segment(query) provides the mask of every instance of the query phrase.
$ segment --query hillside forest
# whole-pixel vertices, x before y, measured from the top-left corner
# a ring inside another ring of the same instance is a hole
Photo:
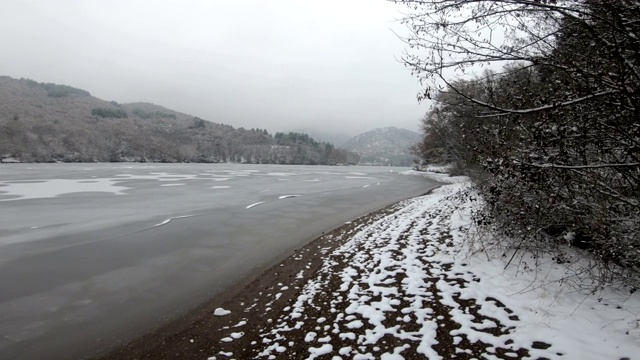
[[[411,6],[412,14],[404,20],[412,32],[405,40],[410,50],[404,56],[404,64],[427,85],[420,98],[433,100],[434,104],[422,121],[423,140],[415,150],[427,163],[455,163],[457,171],[471,176],[485,205],[484,211],[476,214],[477,221],[502,233],[512,248],[556,252],[556,262],[568,262],[561,249],[567,243],[591,253],[593,264],[580,269],[603,284],[621,280],[635,291],[640,281],[640,2],[593,0],[571,1],[538,0],[482,1],[396,1]],[[489,34],[502,34],[505,40],[499,44]]]
[[[225,162],[267,164],[318,164],[331,165],[357,163],[360,159],[355,153],[336,148],[332,144],[318,141],[306,134],[293,132],[271,134],[264,129],[245,129],[208,121],[149,103],[137,103],[123,104],[105,101],[91,96],[89,92],[69,86],[38,82],[30,79],[14,79],[5,76],[0,79],[0,159],[25,162],[203,162],[212,163]]]

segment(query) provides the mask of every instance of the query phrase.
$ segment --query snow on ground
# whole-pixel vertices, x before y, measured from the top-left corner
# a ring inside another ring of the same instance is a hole
[[[563,283],[566,268],[549,259],[539,259],[541,266],[537,271],[525,266],[504,268],[509,257],[494,257],[484,252],[470,252],[470,227],[469,214],[474,203],[458,201],[456,195],[470,186],[462,177],[450,178],[444,174],[428,173],[428,177],[455,182],[434,190],[431,194],[404,202],[400,209],[359,230],[348,242],[327,254],[320,270],[308,280],[290,306],[260,331],[261,342],[254,343],[256,358],[275,359],[447,359],[610,359],[615,360],[640,358],[640,297],[627,292],[608,289],[592,295]],[[233,341],[232,337],[221,341]]]
[[[215,316],[225,316],[231,313],[230,311],[223,308],[216,308],[213,314]]]
[[[434,170],[432,171],[424,171],[408,170],[399,173],[405,175],[412,175],[425,177],[439,182],[446,183],[458,183],[467,182],[468,178],[464,176],[451,176],[447,173],[448,167],[429,167],[428,170]]]
[[[181,219],[195,216],[197,215],[183,215],[181,216],[176,216],[166,219],[163,221],[154,225],[153,227],[157,227],[162,226],[167,224],[173,220]]]

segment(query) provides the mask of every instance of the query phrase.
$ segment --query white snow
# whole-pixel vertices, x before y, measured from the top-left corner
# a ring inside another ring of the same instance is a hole
[[[172,221],[172,220],[186,218],[195,216],[197,215],[180,215],[182,216],[177,216],[166,219],[163,221],[159,223],[154,225],[153,227],[157,227],[165,225]]]
[[[297,175],[296,173],[288,172],[270,172],[263,175],[269,176],[272,176],[283,177]]]
[[[0,201],[10,201],[31,199],[44,198],[52,198],[66,194],[85,192],[105,192],[120,195],[131,188],[117,185],[118,179],[112,179],[104,178],[102,179],[54,179],[39,181],[0,181],[0,197],[11,196],[8,198],[0,198]]]
[[[284,196],[279,196],[278,200],[279,199],[284,199],[298,197],[303,196],[301,195],[282,195]]]
[[[396,211],[358,230],[350,240],[325,256],[322,267],[302,288],[287,312],[274,319],[273,324],[260,332],[264,339],[277,339],[276,343],[265,344],[257,358],[285,357],[286,352],[278,344],[286,343],[288,334],[306,323],[316,327],[304,337],[310,359],[329,354],[336,358],[400,360],[405,358],[403,353],[412,352],[429,359],[444,359],[438,351],[437,335],[447,323],[457,324],[448,331],[455,353],[472,353],[473,344],[485,344],[484,359],[498,359],[498,349],[508,357],[518,357],[517,351],[527,351],[530,358],[567,359],[632,359],[640,354],[640,297],[623,290],[605,289],[597,292],[571,287],[567,280],[567,268],[548,258],[537,259],[540,267],[505,267],[509,257],[475,249],[473,239],[478,237],[468,217],[477,203],[460,201],[455,195],[470,188],[467,179],[436,173],[421,174],[448,183],[428,195],[403,202]],[[345,345],[334,349],[332,340]],[[391,338],[396,347],[387,347]],[[315,318],[310,313],[323,314]]]
[[[411,170],[400,172],[400,174],[405,175],[410,175],[426,177],[433,180],[444,183],[467,183],[468,178],[463,176],[451,176],[447,173],[443,172],[426,172]]]
[[[197,179],[198,174],[171,174],[164,172],[152,172],[147,175],[120,174],[116,175],[116,180],[120,181],[125,180],[145,180],[168,181],[173,181],[192,180]]]
[[[160,223],[154,225],[154,227],[156,227],[164,225],[169,223],[172,219],[173,218],[168,218],[170,219],[167,219]]]
[[[246,209],[250,209],[251,208],[265,203],[263,200],[262,202],[258,202],[251,204],[247,206],[246,205]]]
[[[314,359],[319,356],[331,353],[332,349],[333,351],[333,346],[329,344],[325,344],[321,346],[316,348],[312,347],[308,350],[311,355],[306,360],[310,360]]]
[[[304,342],[310,342],[314,340],[316,338],[317,334],[318,333],[312,332],[308,332],[310,333],[307,333],[304,340],[306,341]]]
[[[213,315],[216,316],[225,316],[231,313],[231,311],[230,311],[220,307],[215,309]]]

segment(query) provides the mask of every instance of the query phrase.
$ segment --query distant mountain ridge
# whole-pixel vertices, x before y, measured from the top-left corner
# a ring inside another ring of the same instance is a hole
[[[14,79],[7,76],[0,76],[0,161],[41,162],[114,162],[125,161],[148,162],[223,162],[279,164],[344,164],[357,162],[357,156],[341,149],[337,149],[330,143],[317,141],[303,133],[282,133],[270,134],[264,129],[246,129],[209,121],[152,104],[143,102],[124,104],[105,101],[92,96],[89,92],[69,86],[49,83],[42,83],[29,79]]]
[[[408,149],[419,142],[421,138],[420,134],[410,130],[394,127],[386,127],[372,130],[356,136],[351,139],[344,144],[343,148],[357,154],[361,157],[360,164],[400,166],[412,166],[414,157]]]

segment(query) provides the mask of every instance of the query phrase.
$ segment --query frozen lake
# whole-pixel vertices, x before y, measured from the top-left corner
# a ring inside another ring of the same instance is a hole
[[[81,358],[93,355],[176,317],[256,270],[280,260],[321,233],[354,218],[403,199],[425,193],[437,185],[424,178],[396,174],[402,168],[200,164],[1,164],[0,169],[0,358],[31,359]]]

